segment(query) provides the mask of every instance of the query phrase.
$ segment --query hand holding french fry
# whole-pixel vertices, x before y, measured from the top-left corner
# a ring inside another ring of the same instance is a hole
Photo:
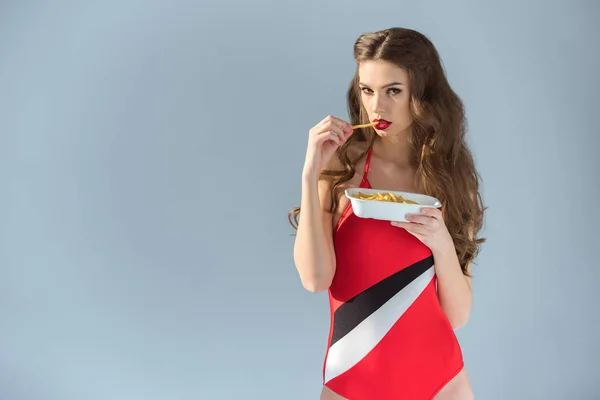
[[[304,174],[317,177],[320,172],[329,161],[339,146],[343,145],[353,132],[354,129],[363,128],[376,125],[373,123],[361,124],[352,126],[350,123],[339,118],[329,115],[312,128],[310,129],[306,156],[304,168]]]

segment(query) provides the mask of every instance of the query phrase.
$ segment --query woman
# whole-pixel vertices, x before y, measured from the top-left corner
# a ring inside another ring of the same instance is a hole
[[[310,130],[302,180],[301,206],[291,211],[289,217],[297,232],[294,248],[294,259],[303,287],[312,292],[329,291],[331,324],[323,371],[322,399],[378,400],[393,399],[423,400],[472,399],[473,393],[464,367],[461,349],[453,331],[467,323],[472,301],[470,269],[483,240],[478,238],[484,211],[479,190],[479,177],[465,139],[466,126],[463,105],[448,83],[435,47],[424,35],[409,29],[394,28],[360,35],[353,48],[357,69],[347,94],[351,123],[329,115]],[[408,222],[384,221],[357,217],[343,192],[348,186],[423,193],[438,198],[442,204],[441,209],[424,208],[417,214],[407,216]],[[372,122],[379,121],[377,126],[353,130],[352,125]]]

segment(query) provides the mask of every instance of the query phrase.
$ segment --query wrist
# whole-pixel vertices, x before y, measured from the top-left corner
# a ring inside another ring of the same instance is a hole
[[[439,246],[431,249],[434,257],[444,258],[457,257],[456,250],[453,241],[451,237],[445,241]]]
[[[319,177],[319,171],[315,168],[309,166],[305,166],[302,171],[302,179],[303,183],[311,183],[317,181]]]

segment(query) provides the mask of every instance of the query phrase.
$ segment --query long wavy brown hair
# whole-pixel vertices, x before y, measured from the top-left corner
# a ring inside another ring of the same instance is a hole
[[[392,62],[407,71],[410,81],[410,104],[413,121],[408,138],[413,150],[411,162],[416,170],[416,180],[421,192],[439,199],[446,226],[453,239],[463,274],[469,276],[467,267],[477,256],[484,239],[478,237],[483,221],[484,207],[479,189],[481,179],[475,167],[473,156],[465,141],[467,125],[463,103],[448,82],[437,50],[429,39],[417,31],[397,27],[375,32],[364,33],[354,43],[354,58],[357,64],[357,69],[347,91],[347,104],[351,124],[369,123],[367,113],[362,104],[359,85],[358,66],[361,62],[373,60]],[[356,171],[356,166],[367,154],[378,135],[372,127],[356,130],[343,145],[337,149],[336,154],[343,168],[339,170],[327,169],[321,172],[319,179],[326,179],[330,184],[333,199],[329,211],[333,214],[338,207],[342,185],[352,179]],[[354,142],[367,142],[366,149],[355,159],[350,159],[348,149]],[[290,211],[288,218],[293,227],[297,230],[300,206]]]

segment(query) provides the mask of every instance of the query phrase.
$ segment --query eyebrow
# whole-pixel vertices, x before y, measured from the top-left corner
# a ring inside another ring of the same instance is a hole
[[[381,87],[383,89],[391,86],[398,85],[404,85],[400,82],[394,82],[387,84]],[[369,87],[370,86],[363,83],[359,82],[359,85],[365,86]]]

